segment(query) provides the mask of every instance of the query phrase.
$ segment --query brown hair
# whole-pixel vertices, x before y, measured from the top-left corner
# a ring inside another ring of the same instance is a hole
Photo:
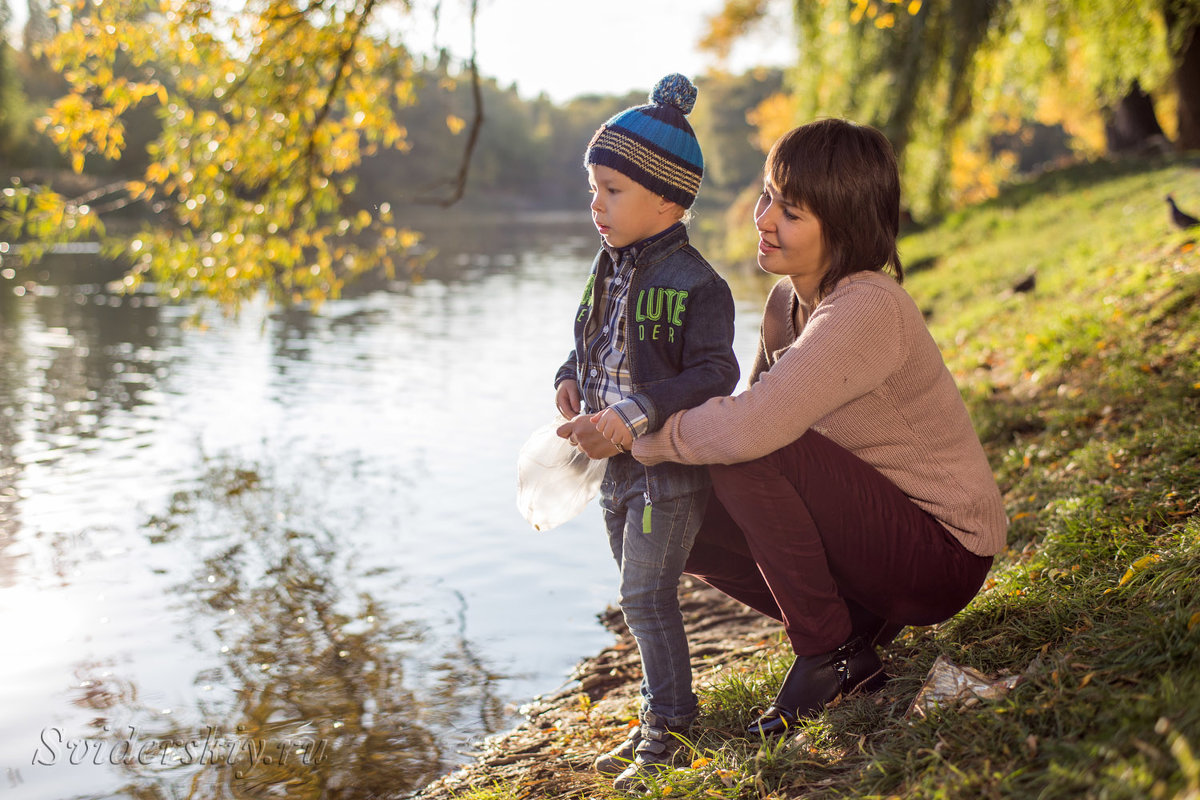
[[[889,266],[898,282],[903,280],[903,269],[896,245],[898,232],[900,188],[897,163],[890,141],[877,129],[840,119],[822,119],[793,129],[775,142],[767,157],[764,172],[788,204],[802,206],[819,219],[830,266],[818,289],[823,297],[846,275],[861,270],[881,271]]]

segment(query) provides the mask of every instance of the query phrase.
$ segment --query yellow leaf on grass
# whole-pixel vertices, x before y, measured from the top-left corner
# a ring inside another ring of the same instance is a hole
[[[1118,587],[1124,586],[1139,572],[1149,565],[1157,562],[1161,560],[1160,554],[1150,554],[1135,561],[1126,571],[1118,583]]]
[[[695,760],[691,763],[691,769],[698,769],[703,767],[711,763],[712,759],[706,757],[702,757]]]
[[[1198,625],[1200,625],[1200,612],[1195,612],[1190,618],[1187,627],[1189,631],[1190,631]]]

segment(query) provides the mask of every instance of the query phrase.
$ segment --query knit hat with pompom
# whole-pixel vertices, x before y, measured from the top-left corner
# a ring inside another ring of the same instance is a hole
[[[660,80],[649,95],[650,104],[629,108],[613,116],[596,131],[585,154],[584,165],[605,165],[622,173],[654,193],[687,208],[694,203],[703,175],[703,157],[694,132],[686,118],[695,104],[698,89],[681,74],[671,74]]]

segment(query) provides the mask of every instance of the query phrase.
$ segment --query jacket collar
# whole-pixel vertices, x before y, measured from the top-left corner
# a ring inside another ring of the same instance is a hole
[[[631,254],[635,264],[650,264],[658,261],[688,243],[687,229],[682,222],[677,222],[661,232],[620,249],[612,248],[602,243],[602,247],[615,264],[620,264],[623,256],[627,253]]]

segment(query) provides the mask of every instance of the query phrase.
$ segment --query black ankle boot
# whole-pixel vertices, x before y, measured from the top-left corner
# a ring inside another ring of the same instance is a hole
[[[881,662],[873,647],[855,635],[843,645],[828,653],[797,658],[789,670],[774,701],[762,716],[748,727],[747,733],[753,736],[771,736],[781,733],[798,720],[815,715],[825,708],[836,704],[842,697],[858,692],[868,693],[878,690],[886,680]]]

